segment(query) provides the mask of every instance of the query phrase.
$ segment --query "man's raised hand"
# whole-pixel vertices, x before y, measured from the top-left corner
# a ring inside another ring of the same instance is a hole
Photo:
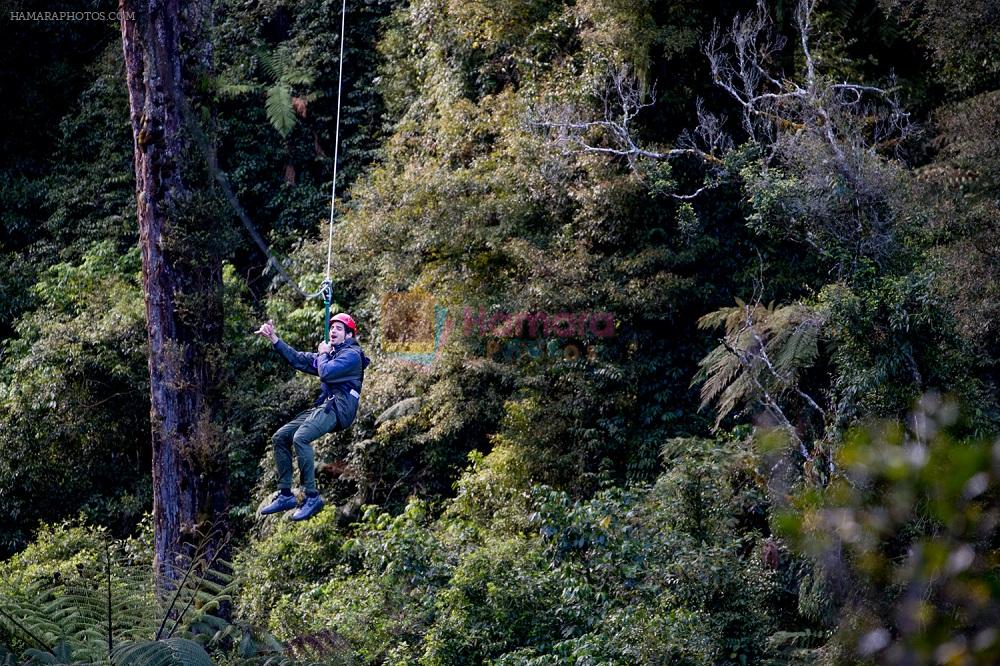
[[[277,341],[278,337],[275,332],[273,320],[268,320],[267,322],[262,324],[256,332],[256,334],[269,339],[273,343]]]

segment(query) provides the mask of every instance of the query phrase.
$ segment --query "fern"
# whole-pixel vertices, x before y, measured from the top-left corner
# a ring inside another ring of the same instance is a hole
[[[114,649],[111,656],[111,666],[213,666],[210,658],[203,646],[192,640],[181,638],[171,638],[163,640],[123,643]]]
[[[306,68],[296,64],[294,54],[286,47],[282,46],[270,53],[263,51],[258,53],[258,61],[271,83],[266,92],[265,110],[269,121],[283,138],[293,130],[296,120],[295,109],[293,105],[293,88],[312,87],[315,81],[313,74]],[[316,99],[316,93],[304,96],[309,101]]]
[[[286,137],[294,128],[296,121],[296,111],[293,102],[293,95],[309,103],[319,97],[317,92],[295,95],[296,91],[311,88],[315,83],[315,76],[311,70],[299,64],[293,51],[286,45],[281,45],[272,52],[261,50],[256,53],[255,59],[267,83],[262,85],[256,82],[240,80],[232,70],[214,81],[214,91],[220,98],[231,99],[247,94],[264,92],[266,117],[270,123],[282,137]]]
[[[780,328],[770,327],[774,336],[771,346],[774,350],[773,359],[778,372],[793,381],[801,369],[812,366],[819,355],[819,333],[823,320],[814,316],[807,310],[798,306],[792,306],[784,310],[795,310],[782,321]]]
[[[220,98],[227,99],[233,99],[251,93],[256,92],[260,90],[260,86],[252,83],[228,81],[217,81],[215,89],[216,93]]]
[[[265,106],[268,119],[282,137],[287,136],[295,126],[295,115],[292,103],[291,89],[283,83],[278,83],[268,88]]]
[[[213,614],[228,600],[232,577],[217,568],[225,563],[204,558],[204,539],[191,556],[181,561],[187,564],[177,577],[176,589],[165,604],[157,600],[151,561],[132,557],[117,544],[108,543],[101,559],[88,565],[79,565],[72,575],[35,581],[22,590],[0,589],[0,629],[24,647],[21,659],[39,663],[60,664],[78,663],[99,664],[141,662],[122,659],[119,644],[137,646],[149,642],[189,641],[189,636],[204,635],[211,637],[221,636],[228,624]],[[203,661],[163,661],[163,648],[147,648],[152,663],[207,663]],[[191,656],[195,653],[175,642],[169,647],[171,655]],[[179,631],[183,636],[173,637]]]
[[[107,663],[110,635],[124,635],[143,630],[143,619],[155,618],[155,602],[150,594],[145,600],[133,593],[143,582],[127,567],[116,567],[109,585],[106,579],[106,570],[81,569],[77,578],[67,581],[47,582],[35,581],[19,599],[8,592],[0,597],[0,619],[8,633],[31,645],[24,655],[48,663],[62,663],[74,660],[92,663]],[[152,580],[146,569],[146,581]]]
[[[349,642],[333,629],[325,629],[318,632],[293,637],[283,644],[267,631],[241,623],[235,623],[229,627],[227,635],[237,647],[237,662],[243,666],[335,666],[355,664],[355,658]]]
[[[701,409],[713,404],[717,415],[715,427],[741,406],[748,406],[768,397],[772,400],[790,390],[796,390],[801,372],[815,363],[819,355],[819,342],[826,316],[826,312],[800,304],[777,307],[773,304],[751,306],[738,299],[736,306],[719,309],[700,318],[698,324],[701,329],[725,328],[721,344],[708,353],[699,363],[699,370],[691,385],[701,383]]]
[[[801,631],[779,631],[771,635],[767,640],[768,652],[772,659],[765,659],[763,663],[786,666],[791,666],[813,664],[817,662],[823,645],[830,639],[832,632],[811,630],[806,629]]]

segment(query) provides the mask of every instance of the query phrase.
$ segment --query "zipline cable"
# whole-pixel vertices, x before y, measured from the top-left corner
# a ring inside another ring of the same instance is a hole
[[[325,278],[319,290],[314,293],[308,293],[294,280],[285,271],[255,227],[245,210],[240,203],[226,174],[218,165],[208,139],[201,127],[194,119],[185,100],[181,99],[181,114],[184,122],[192,131],[195,139],[205,154],[208,168],[213,177],[219,184],[227,201],[255,243],[267,258],[267,266],[274,268],[282,279],[294,288],[306,301],[316,297],[323,297],[325,305],[325,339],[329,340],[329,313],[332,300],[332,281],[331,276],[333,225],[335,207],[337,170],[339,154],[339,138],[343,68],[344,38],[346,23],[346,0],[342,0],[342,8],[336,120],[335,133],[335,147],[328,240],[328,251]]]
[[[326,279],[330,280],[332,252],[332,234],[335,206],[337,173],[339,149],[339,136],[343,71],[344,49],[344,37],[346,13],[346,0],[342,0],[342,15],[340,41],[340,49],[336,116],[333,176],[329,223],[328,251],[326,269]]]
[[[340,38],[340,45],[336,118],[332,189],[330,207],[330,214],[328,228],[328,249],[325,279],[322,288],[325,306],[325,340],[329,340],[329,331],[330,307],[332,299],[332,284],[331,273],[333,226],[336,196],[337,172],[339,152],[339,137],[343,72],[344,50],[346,15],[346,0],[342,0],[342,8]]]

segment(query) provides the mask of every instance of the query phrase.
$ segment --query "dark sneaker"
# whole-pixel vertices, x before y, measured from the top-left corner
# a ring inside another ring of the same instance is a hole
[[[320,511],[324,507],[324,502],[321,496],[317,495],[313,496],[306,496],[305,500],[299,509],[291,516],[291,520],[298,521],[310,518]]]
[[[296,508],[297,504],[296,498],[292,495],[284,495],[279,493],[271,503],[259,511],[259,515],[268,515],[280,512],[284,512]]]

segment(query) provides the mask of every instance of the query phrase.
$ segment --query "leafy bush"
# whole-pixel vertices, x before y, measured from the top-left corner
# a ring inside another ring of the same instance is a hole
[[[242,554],[238,567],[247,577],[236,603],[244,618],[286,639],[334,629],[362,662],[444,664],[487,661],[509,664],[552,663],[562,659],[615,663],[735,663],[762,658],[769,651],[768,638],[789,618],[782,608],[778,573],[757,556],[766,521],[746,515],[760,510],[763,495],[749,475],[756,460],[737,442],[677,439],[665,451],[668,469],[655,486],[601,491],[586,501],[546,486],[510,486],[501,446],[485,457],[477,454],[460,482],[456,499],[444,502],[436,518],[426,502],[414,499],[395,517],[371,506],[342,539],[330,511],[305,526],[284,523]]]
[[[915,417],[912,432],[890,423],[855,429],[837,456],[842,473],[828,488],[804,490],[796,495],[794,505],[776,520],[798,549],[815,560],[833,599],[841,602],[840,622],[834,642],[826,649],[830,663],[856,663],[860,660],[888,663],[938,662],[988,664],[1000,659],[1000,642],[994,624],[998,613],[995,532],[998,517],[998,451],[996,442],[955,438],[959,426],[957,405],[927,395]]]
[[[23,546],[37,520],[59,520],[83,510],[91,519],[114,526],[119,533],[131,528],[148,506],[150,491],[145,471],[149,466],[149,444],[135,433],[148,433],[148,375],[144,311],[138,282],[139,254],[137,249],[120,255],[110,241],[93,245],[79,263],[60,263],[47,269],[32,290],[40,306],[17,323],[19,337],[8,344],[0,370],[4,380],[0,395],[0,484],[4,489],[0,551],[6,554]]]

